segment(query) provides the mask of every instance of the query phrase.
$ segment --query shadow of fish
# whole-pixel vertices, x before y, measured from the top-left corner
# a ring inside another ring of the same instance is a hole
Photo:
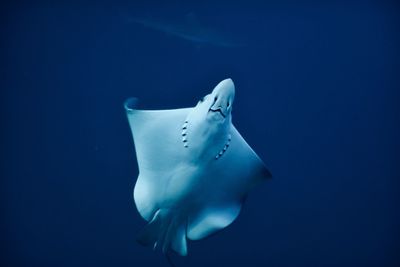
[[[223,47],[243,47],[244,44],[235,41],[229,38],[225,35],[217,31],[213,28],[204,26],[200,24],[194,14],[190,13],[182,20],[173,21],[163,20],[158,18],[150,17],[140,17],[126,16],[126,21],[130,23],[135,23],[141,25],[146,28],[150,29],[170,35],[197,44],[203,44],[216,46]]]

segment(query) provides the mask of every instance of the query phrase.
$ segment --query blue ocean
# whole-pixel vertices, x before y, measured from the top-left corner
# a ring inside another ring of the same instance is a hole
[[[253,1],[161,1],[156,2],[134,1],[127,4],[27,3],[7,1],[0,5],[1,61],[0,108],[1,112],[0,227],[0,265],[5,267],[146,266],[171,266],[161,251],[140,245],[135,238],[147,223],[137,211],[132,194],[138,173],[135,148],[123,103],[128,97],[138,97],[141,107],[148,109],[171,109],[195,106],[201,97],[209,93],[223,79],[230,78],[235,82],[236,94],[232,114],[233,124],[265,163],[273,177],[251,191],[237,219],[221,232],[199,241],[188,241],[188,257],[172,255],[171,260],[176,267],[225,266],[277,267],[344,266],[400,266],[400,63],[400,6],[394,2],[314,1],[283,2]]]

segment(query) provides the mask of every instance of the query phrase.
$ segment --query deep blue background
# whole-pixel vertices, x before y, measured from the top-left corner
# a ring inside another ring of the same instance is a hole
[[[400,8],[393,4],[322,4],[307,2],[299,4],[255,4],[245,1],[239,4],[183,3],[112,5],[51,5],[1,4],[1,100],[0,266],[168,266],[162,255],[135,243],[135,236],[145,224],[134,207],[132,192],[137,173],[133,142],[122,104],[127,97],[138,96],[146,108],[175,108],[193,105],[222,79],[232,77],[236,85],[233,121],[241,133],[268,165],[275,178],[252,192],[239,218],[223,232],[204,240],[189,243],[189,257],[175,260],[179,266],[287,266],[400,266],[400,116],[399,107],[400,71],[399,56]],[[245,45],[240,47],[221,47],[196,43],[130,22],[128,16],[144,15],[173,21],[183,20],[187,14],[194,14],[200,23]]]

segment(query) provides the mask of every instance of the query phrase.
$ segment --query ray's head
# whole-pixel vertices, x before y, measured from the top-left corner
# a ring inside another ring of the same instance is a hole
[[[231,115],[235,94],[235,87],[232,79],[229,78],[222,81],[215,87],[211,93],[205,96],[200,100],[195,108],[199,117],[201,117],[197,119],[204,119],[210,122],[214,122],[219,124],[223,124],[231,121]]]
[[[198,162],[199,158],[206,160],[215,160],[216,155],[219,154],[226,144],[229,139],[230,142],[230,134],[232,118],[232,111],[235,94],[235,87],[233,81],[228,78],[217,84],[211,93],[201,98],[197,104],[189,113],[182,128],[182,139],[185,145],[191,152],[191,158]]]

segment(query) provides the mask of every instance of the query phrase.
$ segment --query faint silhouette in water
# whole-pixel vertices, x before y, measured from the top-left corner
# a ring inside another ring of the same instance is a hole
[[[212,28],[199,23],[196,17],[193,13],[189,13],[182,19],[171,21],[164,19],[153,17],[146,17],[124,16],[127,22],[131,23],[135,23],[147,28],[173,36],[178,37],[178,38],[198,44],[203,44],[221,47],[232,47],[232,48],[245,46],[243,43],[235,41],[227,35]]]

